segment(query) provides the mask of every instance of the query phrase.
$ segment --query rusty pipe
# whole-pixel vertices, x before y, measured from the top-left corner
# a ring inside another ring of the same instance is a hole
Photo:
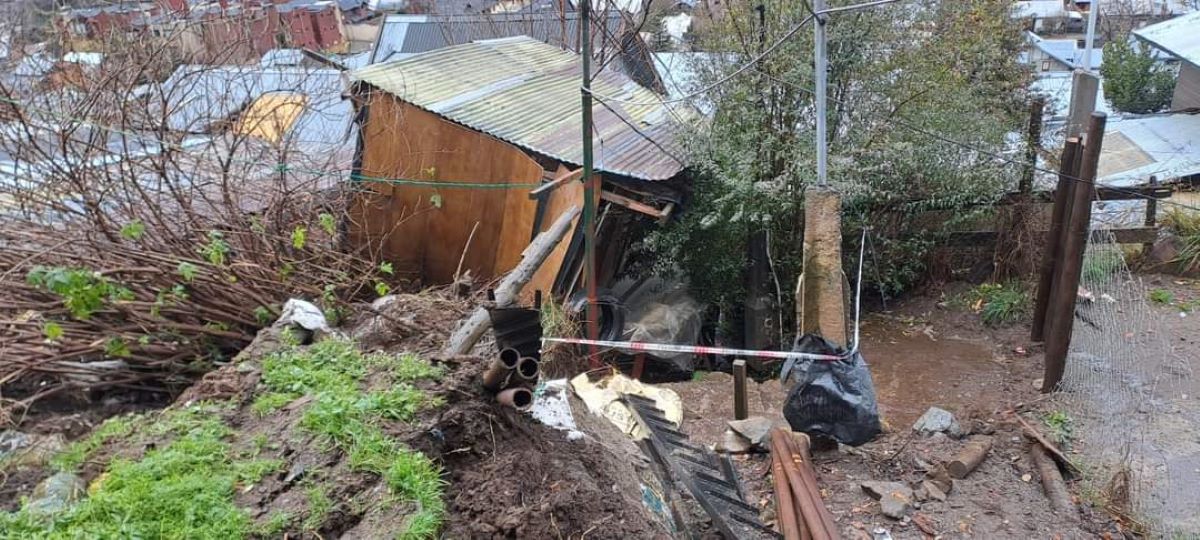
[[[527,381],[536,381],[540,373],[540,363],[534,358],[530,357],[526,357],[520,359],[515,371],[520,378]]]
[[[518,351],[510,348],[506,348],[500,352],[499,357],[495,359],[483,375],[483,386],[487,389],[494,392],[499,391],[505,385],[514,369],[517,369],[520,359],[520,355]]]
[[[503,391],[497,394],[498,401],[503,404],[514,408],[520,411],[526,411],[531,408],[533,401],[533,394],[529,389],[521,387],[514,387]]]

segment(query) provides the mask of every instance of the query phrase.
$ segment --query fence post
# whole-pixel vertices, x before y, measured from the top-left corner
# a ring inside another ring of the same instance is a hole
[[[1146,207],[1146,212],[1144,224],[1148,228],[1152,228],[1156,226],[1157,222],[1157,198],[1153,197],[1147,198]],[[1153,248],[1153,243],[1143,243],[1142,257],[1145,261]],[[1159,182],[1156,176],[1151,176],[1148,184],[1152,187],[1158,186]]]
[[[1059,176],[1055,190],[1050,225],[1044,244],[1031,331],[1031,340],[1035,342],[1043,342],[1045,332],[1047,309],[1055,271],[1059,257],[1063,227],[1073,187],[1075,183],[1071,178],[1078,177],[1077,159],[1079,152],[1080,141],[1076,136],[1067,140],[1062,153],[1059,169]]]
[[[734,385],[734,414],[735,420],[745,420],[748,416],[747,375],[747,366],[745,360],[739,359],[734,361],[733,365]]]
[[[1092,200],[1095,192],[1095,182],[1106,122],[1105,113],[1094,112],[1091,116],[1082,153],[1082,159],[1078,177],[1072,181],[1076,183],[1062,237],[1061,262],[1057,266],[1050,301],[1049,329],[1046,334],[1045,365],[1042,392],[1046,393],[1054,390],[1062,379],[1069,350],[1075,310],[1075,303],[1082,270],[1082,266],[1089,235]]]

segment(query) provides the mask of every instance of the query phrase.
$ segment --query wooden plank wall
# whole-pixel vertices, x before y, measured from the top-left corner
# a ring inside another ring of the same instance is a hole
[[[441,188],[366,181],[358,184],[362,191],[350,209],[350,240],[357,245],[379,249],[401,274],[418,278],[426,285],[452,282],[461,256],[463,270],[469,269],[475,278],[491,278],[511,269],[530,240],[537,202],[528,198],[529,188],[491,189]],[[518,148],[485,134],[459,126],[381,92],[371,92],[364,137],[361,173],[368,177],[497,184],[504,183],[536,184],[542,180],[542,167]]]
[[[570,244],[570,239],[576,229],[580,218],[576,218],[573,222],[568,236],[551,253],[544,264],[534,275],[526,287],[522,297],[527,301],[531,299],[533,292],[539,290],[549,294],[559,270],[563,264],[565,256]],[[584,200],[584,186],[582,182],[572,181],[555,189],[548,194],[543,218],[542,229],[548,228],[561,214],[572,206],[583,208]],[[566,174],[570,170],[560,165],[555,176]]]

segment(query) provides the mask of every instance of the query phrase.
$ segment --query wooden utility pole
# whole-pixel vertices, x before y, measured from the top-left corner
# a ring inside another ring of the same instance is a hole
[[[1077,137],[1071,137],[1066,143],[1062,153],[1049,230],[1044,244],[1031,331],[1031,341],[1040,342],[1044,340],[1048,304],[1058,260],[1064,221],[1072,195],[1073,179],[1078,176],[1078,162],[1080,142]]]
[[[1079,174],[1076,179],[1062,236],[1062,257],[1058,263],[1049,303],[1049,330],[1046,335],[1045,365],[1042,392],[1052,392],[1062,379],[1070,346],[1075,310],[1075,304],[1090,227],[1091,207],[1106,122],[1106,114],[1093,112],[1084,143]]]

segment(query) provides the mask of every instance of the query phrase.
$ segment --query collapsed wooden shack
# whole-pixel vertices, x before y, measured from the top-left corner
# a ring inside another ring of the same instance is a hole
[[[469,271],[472,278],[486,280],[503,274],[516,265],[526,244],[568,207],[583,207],[581,120],[579,55],[523,36],[456,45],[353,71],[352,91],[361,124],[352,180],[358,191],[349,213],[349,241],[359,249],[378,250],[399,274],[425,285],[451,283]],[[595,168],[603,188],[598,206],[598,275],[600,285],[613,281],[629,264],[628,247],[646,227],[668,219],[685,194],[684,160],[677,138],[684,112],[669,110],[653,93],[613,70],[601,68],[592,83],[596,95],[614,98],[610,103],[598,97],[594,107]],[[575,289],[582,264],[583,233],[577,222],[570,241],[560,244],[525,290],[567,295]]]

